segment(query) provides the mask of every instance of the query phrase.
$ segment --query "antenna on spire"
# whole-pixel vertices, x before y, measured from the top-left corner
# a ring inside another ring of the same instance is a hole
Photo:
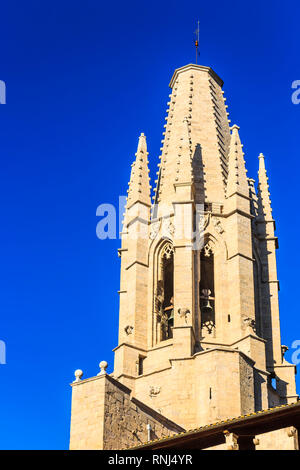
[[[195,32],[195,39],[196,55],[196,63],[197,65],[198,55],[200,55],[199,51],[198,53],[199,41],[199,19],[197,23],[197,28]]]

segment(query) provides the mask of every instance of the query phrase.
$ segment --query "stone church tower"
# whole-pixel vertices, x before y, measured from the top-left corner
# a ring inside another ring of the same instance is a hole
[[[102,362],[100,375],[80,381],[80,370],[73,385],[71,448],[123,448],[153,438],[296,401],[295,368],[284,359],[285,347],[281,345],[279,317],[276,253],[277,243],[264,158],[260,153],[257,191],[252,179],[248,179],[238,125],[230,126],[222,81],[212,68],[192,64],[176,69],[170,83],[171,90],[153,201],[151,205],[146,137],[141,133],[134,163],[132,167],[122,231],[119,330],[119,343],[115,350],[114,372],[109,375],[105,373],[106,364]]]

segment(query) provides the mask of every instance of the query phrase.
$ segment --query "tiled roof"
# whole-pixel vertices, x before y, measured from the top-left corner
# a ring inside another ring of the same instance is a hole
[[[291,408],[296,406],[300,407],[300,402],[296,402],[294,403],[281,405],[264,410],[259,411],[250,413],[236,417],[223,420],[210,424],[198,427],[194,429],[188,430],[178,433],[176,433],[166,437],[145,442],[145,443],[129,448],[130,450],[135,449],[139,449],[147,446],[150,444],[156,443],[163,442],[185,436],[191,435],[195,433],[222,425],[227,423],[232,424],[241,420],[245,420],[251,417],[259,415],[266,415],[271,414],[275,412],[279,409],[284,409]]]

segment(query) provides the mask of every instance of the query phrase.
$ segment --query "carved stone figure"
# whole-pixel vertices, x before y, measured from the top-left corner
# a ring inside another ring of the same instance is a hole
[[[134,327],[130,325],[127,325],[124,329],[127,335],[128,335],[132,334]]]
[[[243,316],[243,321],[244,329],[250,328],[255,334],[256,331],[256,324],[255,320],[249,317],[245,316]]]
[[[161,387],[157,386],[156,387],[154,386],[150,386],[149,392],[149,396],[152,398],[157,396],[160,392],[161,391]]]
[[[157,236],[159,232],[160,226],[160,221],[156,221],[152,223],[150,227],[150,235],[149,235],[151,240],[154,240]]]
[[[185,319],[185,321],[187,320],[187,316],[190,314],[190,310],[187,308],[179,308],[178,311],[178,313],[180,317]]]

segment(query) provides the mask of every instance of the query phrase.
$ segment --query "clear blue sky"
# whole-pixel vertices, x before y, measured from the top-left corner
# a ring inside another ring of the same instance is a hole
[[[0,365],[0,449],[64,449],[68,448],[71,393],[70,384],[75,368],[82,368],[86,377],[97,374],[99,360],[108,360],[110,373],[113,367],[113,349],[117,344],[119,271],[118,240],[101,241],[96,238],[96,207],[103,202],[117,204],[119,195],[125,195],[139,132],[147,135],[153,177],[156,170],[169,91],[168,84],[174,69],[194,61],[193,35],[198,17],[200,21],[201,64],[211,66],[223,79],[231,121],[239,125],[250,176],[256,178],[259,152],[265,153],[273,207],[279,239],[278,266],[281,289],[280,293],[282,342],[290,346],[293,340],[300,339],[299,308],[299,276],[300,254],[297,248],[299,229],[299,129],[300,107],[291,103],[291,82],[300,78],[299,57],[299,3],[295,1],[184,1],[118,2],[62,0],[24,2],[13,0],[1,4],[0,42],[1,46],[0,77],[7,84],[7,105],[0,105],[1,205],[1,253],[0,276],[1,304],[0,338],[7,343],[7,365]]]

